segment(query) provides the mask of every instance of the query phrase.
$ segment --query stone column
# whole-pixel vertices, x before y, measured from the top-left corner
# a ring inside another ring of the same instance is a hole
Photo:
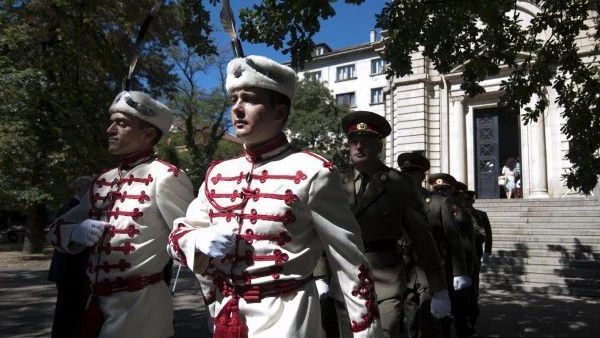
[[[543,114],[539,117],[537,122],[531,122],[528,124],[529,140],[529,179],[530,181],[529,198],[549,198],[548,190],[547,175],[545,129],[544,116]],[[537,101],[537,96],[533,96],[531,101],[533,105]]]
[[[451,104],[449,134],[449,150],[450,174],[454,176],[457,180],[467,184],[467,169],[466,146],[466,124],[464,108],[464,96],[452,97],[450,99]]]

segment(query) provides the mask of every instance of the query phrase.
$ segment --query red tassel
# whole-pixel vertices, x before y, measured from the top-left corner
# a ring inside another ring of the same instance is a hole
[[[80,333],[76,336],[83,338],[97,338],[99,335],[104,321],[104,317],[101,311],[99,304],[99,300],[97,295],[92,295],[92,298],[83,316],[82,325],[79,330]]]
[[[248,328],[244,321],[239,317],[239,308],[238,306],[239,298],[235,297],[232,297],[221,310],[215,319],[216,324],[213,338],[248,338]]]

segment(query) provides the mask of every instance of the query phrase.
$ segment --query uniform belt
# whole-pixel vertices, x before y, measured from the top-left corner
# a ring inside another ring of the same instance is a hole
[[[302,286],[315,278],[312,274],[311,275],[302,279],[286,280],[277,280],[270,282],[254,285],[234,285],[224,280],[217,284],[221,293],[225,296],[232,296],[242,298],[247,302],[260,302],[261,299],[268,297],[280,296],[292,293],[298,290]]]
[[[213,338],[248,338],[248,328],[244,319],[240,316],[239,309],[239,299],[242,298],[248,303],[253,302],[257,302],[266,297],[280,296],[293,293],[298,290],[301,286],[314,279],[312,274],[306,278],[295,280],[278,280],[257,285],[233,285],[222,278],[217,284],[223,296],[231,296],[231,298],[227,301],[213,320],[215,327]]]
[[[125,278],[118,278],[114,281],[107,281],[94,283],[92,286],[93,293],[98,296],[108,296],[114,293],[119,292],[127,291],[129,292],[141,290],[147,286],[153,284],[163,281],[163,272],[157,273],[145,276],[136,276]]]
[[[376,252],[391,251],[398,250],[399,246],[397,242],[397,240],[391,240],[387,239],[385,240],[365,241],[364,244],[365,252]]]

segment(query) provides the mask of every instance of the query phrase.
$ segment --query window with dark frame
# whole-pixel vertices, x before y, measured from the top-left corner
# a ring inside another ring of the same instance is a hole
[[[382,74],[386,71],[385,70],[386,65],[385,60],[384,60],[380,58],[379,59],[375,59],[371,60],[371,75],[375,75]]]
[[[383,87],[378,87],[380,88],[372,88],[371,91],[371,98],[370,103],[373,105],[378,104],[382,104],[384,99],[383,91]]]
[[[350,107],[356,107],[356,102],[355,95],[354,91],[349,93],[345,93],[336,95],[336,102],[339,106],[344,105]]]
[[[343,81],[347,80],[356,79],[356,68],[354,64],[350,65],[349,65],[337,67],[336,72],[336,81]]]
[[[307,72],[303,75],[306,80],[319,81],[321,80],[321,71],[315,71],[311,72]]]

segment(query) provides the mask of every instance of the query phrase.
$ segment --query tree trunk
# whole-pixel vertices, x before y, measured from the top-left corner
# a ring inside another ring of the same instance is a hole
[[[30,254],[41,253],[43,250],[45,242],[43,229],[48,223],[48,212],[45,204],[40,203],[28,208],[24,242],[23,245],[23,252]]]

